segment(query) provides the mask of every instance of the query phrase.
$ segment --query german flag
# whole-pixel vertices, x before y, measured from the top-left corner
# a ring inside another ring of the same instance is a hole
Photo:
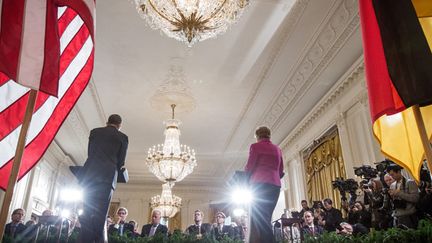
[[[426,128],[426,132],[430,142],[432,135],[432,4],[432,0],[359,0],[359,6],[363,39],[364,55],[370,109],[373,125],[373,132],[380,144],[382,153],[409,171],[418,182],[419,174],[425,152],[422,145],[412,106],[419,105]]]

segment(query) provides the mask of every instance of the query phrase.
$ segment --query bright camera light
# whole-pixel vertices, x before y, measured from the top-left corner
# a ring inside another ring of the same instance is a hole
[[[245,210],[241,208],[237,208],[233,210],[233,214],[235,217],[239,217],[245,214]]]
[[[78,215],[82,215],[83,211],[83,209],[79,209],[78,211]]]
[[[237,204],[249,204],[252,200],[253,196],[252,193],[249,189],[241,188],[237,188],[237,189],[233,191],[232,197],[232,201]]]
[[[66,209],[63,209],[61,212],[61,216],[64,218],[68,218],[70,215],[70,210]]]
[[[82,191],[77,189],[73,189],[69,188],[70,189],[65,189],[61,191],[60,196],[60,200],[63,201],[67,202],[82,201],[83,197],[83,195]]]

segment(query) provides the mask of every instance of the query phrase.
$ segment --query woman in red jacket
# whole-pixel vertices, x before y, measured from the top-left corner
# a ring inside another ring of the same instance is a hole
[[[254,197],[254,201],[252,204],[250,242],[275,242],[275,241],[272,231],[271,218],[279,196],[281,184],[280,178],[284,176],[283,169],[283,162],[281,149],[270,141],[270,137],[271,133],[269,128],[264,126],[258,128],[255,132],[257,143],[251,144],[249,158],[245,170],[250,173],[250,182],[253,189]]]

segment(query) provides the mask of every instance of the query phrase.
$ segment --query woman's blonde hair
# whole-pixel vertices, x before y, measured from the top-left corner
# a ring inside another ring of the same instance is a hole
[[[271,134],[271,132],[269,128],[265,126],[261,126],[257,128],[255,132],[255,135],[257,139],[268,138],[270,138]]]

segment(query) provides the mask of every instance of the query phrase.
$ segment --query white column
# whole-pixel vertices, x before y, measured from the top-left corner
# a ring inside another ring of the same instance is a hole
[[[342,154],[344,162],[346,174],[346,178],[343,179],[352,178],[355,176],[353,171],[352,168],[354,164],[353,161],[353,155],[352,153],[353,149],[351,146],[349,135],[346,122],[346,113],[344,112],[340,113],[336,120],[336,124],[338,129],[340,144],[341,144]]]
[[[33,192],[36,170],[33,169],[29,172],[28,177],[29,175],[28,185],[27,187],[23,204],[23,208],[25,209],[26,213],[25,218],[25,222],[31,218],[31,216],[33,209]]]

